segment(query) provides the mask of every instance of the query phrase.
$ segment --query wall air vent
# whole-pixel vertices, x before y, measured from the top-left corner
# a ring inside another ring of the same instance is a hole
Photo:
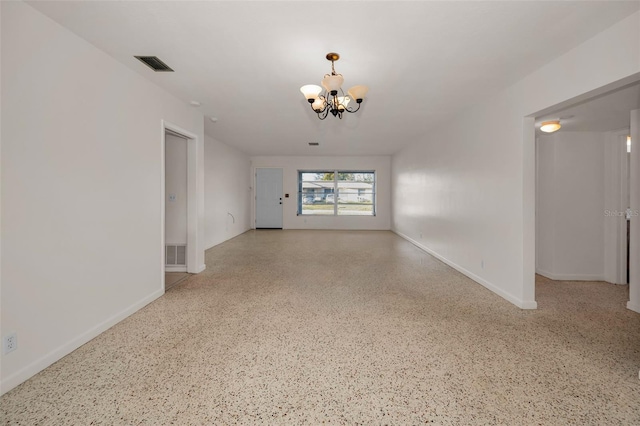
[[[173,245],[167,244],[165,251],[165,266],[186,266],[186,245]]]
[[[319,146],[319,143],[317,142],[309,142],[308,145],[311,146]]]
[[[156,72],[173,72],[175,71],[168,66],[156,56],[133,56],[142,62]]]

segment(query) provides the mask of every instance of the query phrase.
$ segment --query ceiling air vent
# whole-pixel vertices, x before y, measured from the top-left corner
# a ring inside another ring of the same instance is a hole
[[[139,60],[156,72],[173,72],[175,71],[168,66],[156,56],[135,56],[135,58]]]

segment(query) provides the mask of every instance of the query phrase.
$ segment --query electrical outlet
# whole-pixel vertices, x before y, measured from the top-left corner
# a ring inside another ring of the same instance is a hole
[[[3,354],[7,354],[17,349],[17,332],[16,334],[15,332],[8,335],[3,338]]]

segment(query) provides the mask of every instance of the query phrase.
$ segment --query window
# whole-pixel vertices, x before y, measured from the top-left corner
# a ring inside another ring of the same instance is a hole
[[[333,170],[329,171],[299,171],[298,215],[328,215],[375,216],[375,171],[342,171]]]

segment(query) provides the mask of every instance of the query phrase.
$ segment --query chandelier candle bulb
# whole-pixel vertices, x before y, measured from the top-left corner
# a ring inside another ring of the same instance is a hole
[[[317,98],[312,104],[312,109],[315,111],[322,111],[325,107],[325,100],[321,98]]]
[[[338,98],[338,109],[341,111],[345,109],[350,101],[350,99],[349,97],[345,97],[341,96],[339,97]]]
[[[358,111],[365,96],[368,91],[368,87],[363,85],[359,85],[351,87],[348,92],[349,96],[345,96],[342,86],[344,82],[344,77],[340,74],[336,73],[334,64],[341,57],[336,53],[328,53],[325,58],[331,62],[331,73],[325,75],[321,83],[322,87],[314,85],[306,85],[301,87],[300,90],[310,104],[312,109],[317,115],[319,119],[324,120],[330,112],[334,117],[341,119],[344,112],[353,113]],[[358,106],[354,109],[350,109],[348,105],[353,98]],[[324,88],[324,93],[321,89]]]

